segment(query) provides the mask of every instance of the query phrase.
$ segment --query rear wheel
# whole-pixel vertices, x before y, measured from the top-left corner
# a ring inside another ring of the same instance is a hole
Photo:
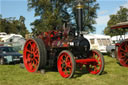
[[[63,78],[70,78],[74,75],[76,67],[76,63],[74,59],[74,57],[72,53],[66,50],[63,51],[59,54],[57,63],[58,71]]]
[[[117,58],[122,66],[128,67],[128,41],[123,42],[119,47],[118,50],[118,54]]]
[[[104,64],[104,58],[102,54],[97,50],[93,49],[95,50],[91,50],[89,53],[89,57],[92,58],[96,59],[96,62],[92,62],[88,64],[90,65],[86,65],[86,67],[89,72],[89,73],[99,75],[104,71],[104,66],[105,62]]]
[[[47,54],[46,56],[46,50],[44,42],[40,39],[38,38],[33,38],[35,39],[30,39],[26,41],[24,48],[24,53],[23,51],[24,55],[23,53],[23,59],[25,67],[27,70],[27,71],[31,72],[35,72],[45,67],[46,63],[46,58]]]

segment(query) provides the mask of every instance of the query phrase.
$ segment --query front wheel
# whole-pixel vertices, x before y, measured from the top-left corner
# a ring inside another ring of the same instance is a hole
[[[74,75],[76,67],[76,62],[75,62],[73,54],[69,51],[65,50],[63,51],[59,54],[57,63],[58,71],[63,78],[70,78]]]
[[[90,51],[89,54],[89,58],[96,59],[96,62],[92,62],[87,65],[86,67],[89,72],[89,73],[99,75],[104,71],[104,67],[105,63],[104,62],[104,58],[100,51],[99,51],[95,49],[94,49]]]

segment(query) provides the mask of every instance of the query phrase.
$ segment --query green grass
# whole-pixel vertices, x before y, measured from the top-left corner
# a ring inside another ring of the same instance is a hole
[[[46,74],[36,73],[30,73],[25,70],[27,69],[22,69],[18,66],[20,65],[0,65],[0,85],[128,85],[128,68],[120,66],[121,65],[117,64],[116,59],[106,56],[105,57],[105,69],[103,74],[99,76],[97,75],[93,75],[86,73],[88,74],[81,74],[79,73],[75,74],[74,78],[70,79],[65,79],[60,76],[58,72],[54,72],[50,71],[45,73]]]

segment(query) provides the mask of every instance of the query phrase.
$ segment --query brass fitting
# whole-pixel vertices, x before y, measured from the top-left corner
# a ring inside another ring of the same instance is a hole
[[[76,9],[83,9],[84,7],[81,3],[78,3],[77,7],[76,5]]]

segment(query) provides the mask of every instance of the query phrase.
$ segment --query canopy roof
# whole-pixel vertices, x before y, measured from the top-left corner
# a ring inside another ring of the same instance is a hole
[[[128,21],[126,22],[117,23],[117,24],[112,26],[111,29],[123,28],[127,28],[128,30]]]

